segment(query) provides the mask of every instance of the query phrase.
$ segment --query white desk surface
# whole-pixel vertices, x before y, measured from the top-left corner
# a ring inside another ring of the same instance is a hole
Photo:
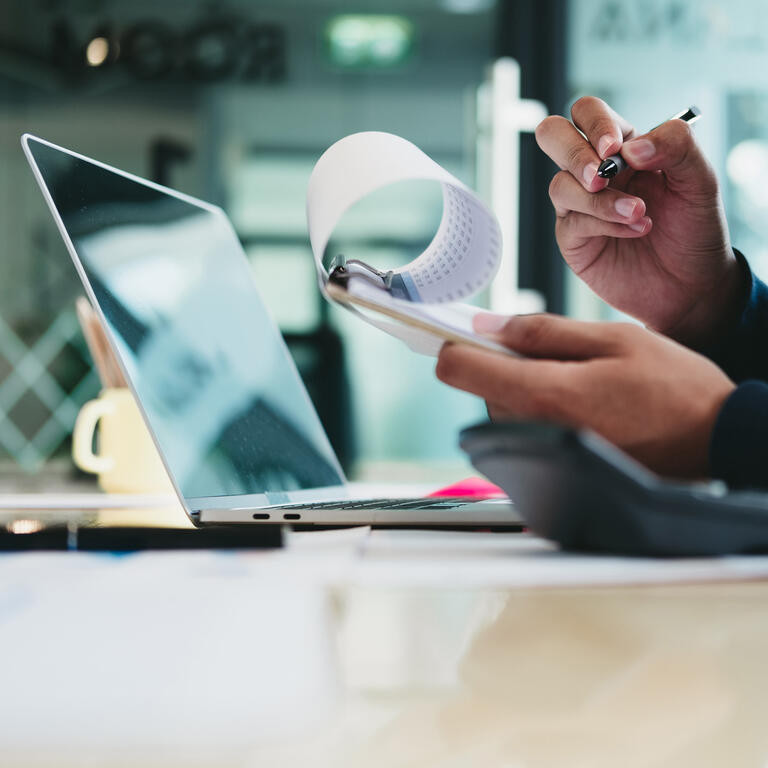
[[[0,556],[0,765],[110,766],[432,766],[569,766],[765,766],[768,762],[768,558],[732,558],[716,561],[651,561],[563,556],[538,539],[514,534],[459,534],[424,532],[372,532],[363,528],[290,536],[286,550],[248,553],[206,552],[123,555],[39,553]]]

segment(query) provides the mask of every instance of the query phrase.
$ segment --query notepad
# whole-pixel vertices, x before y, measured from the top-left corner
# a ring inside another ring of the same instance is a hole
[[[495,216],[474,192],[409,141],[392,134],[381,132],[363,132],[350,135],[333,144],[319,159],[310,177],[307,196],[307,216],[310,239],[321,291],[328,300],[341,304],[370,324],[402,340],[418,353],[436,355],[445,341],[464,343],[502,354],[515,354],[507,348],[472,331],[472,318],[480,309],[465,302],[489,286],[499,267],[501,256],[501,232]],[[443,211],[439,227],[428,247],[415,259],[400,269],[384,271],[358,260],[335,256],[328,270],[322,263],[326,248],[335,228],[345,213],[357,202],[380,188],[406,180],[426,180],[439,182],[442,189]]]

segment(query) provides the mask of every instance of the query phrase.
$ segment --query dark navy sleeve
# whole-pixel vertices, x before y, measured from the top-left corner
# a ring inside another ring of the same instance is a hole
[[[742,254],[734,251],[748,277],[743,311],[731,329],[710,348],[701,351],[721,368],[731,379],[737,383],[750,379],[758,379],[768,381],[768,287],[754,275]]]
[[[726,401],[717,418],[710,443],[710,475],[724,481],[732,488],[757,488],[768,489],[768,383],[768,287],[753,274],[742,254],[736,251],[737,256],[749,278],[745,298],[744,308],[738,320],[717,344],[704,352],[738,385]]]
[[[768,384],[761,381],[750,380],[742,383],[731,393],[717,417],[710,444],[710,473],[712,477],[723,480],[732,488],[768,488]]]

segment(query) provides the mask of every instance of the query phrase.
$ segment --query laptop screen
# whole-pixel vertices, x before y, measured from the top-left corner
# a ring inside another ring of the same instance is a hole
[[[342,484],[344,479],[333,451],[278,330],[260,300],[248,262],[228,220],[220,210],[161,190],[29,137],[27,144],[79,259],[85,276],[106,319],[124,366],[171,473],[185,498],[286,492]]]

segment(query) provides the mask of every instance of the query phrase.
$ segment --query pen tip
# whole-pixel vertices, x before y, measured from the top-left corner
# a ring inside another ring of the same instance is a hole
[[[616,162],[610,159],[606,159],[599,165],[597,172],[597,176],[603,178],[612,178],[618,173],[618,166]]]

